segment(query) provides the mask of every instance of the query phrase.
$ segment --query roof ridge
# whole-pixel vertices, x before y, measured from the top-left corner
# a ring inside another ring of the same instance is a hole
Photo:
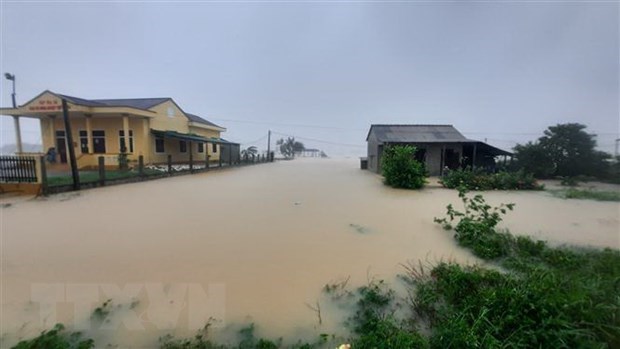
[[[106,98],[102,99],[98,98],[99,99],[93,99],[93,101],[116,100],[135,100],[154,99],[173,99],[170,97],[142,97],[138,98]]]
[[[409,124],[398,124],[394,123],[396,124],[371,124],[374,126],[452,126],[452,124],[425,124],[421,123]]]

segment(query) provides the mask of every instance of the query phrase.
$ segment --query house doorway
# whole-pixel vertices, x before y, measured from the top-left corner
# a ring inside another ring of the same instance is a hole
[[[452,149],[446,149],[445,154],[445,166],[452,170],[457,169],[459,168],[460,164],[460,154]]]
[[[67,163],[67,145],[65,131],[56,131],[56,150],[61,164],[62,163]]]

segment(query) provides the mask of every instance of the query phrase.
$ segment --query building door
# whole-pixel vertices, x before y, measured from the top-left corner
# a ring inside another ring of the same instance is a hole
[[[67,163],[67,146],[65,134],[65,131],[56,131],[56,147],[57,155],[60,161],[60,163]]]
[[[106,152],[106,144],[105,131],[101,130],[93,130],[92,132],[93,146],[93,152],[99,154],[105,154]]]

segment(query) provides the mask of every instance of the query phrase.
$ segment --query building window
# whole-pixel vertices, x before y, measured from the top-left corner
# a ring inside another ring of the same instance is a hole
[[[106,153],[106,142],[105,131],[103,130],[92,130],[93,149],[94,147],[93,152],[95,153],[99,153],[101,154]]]
[[[121,153],[126,152],[127,152],[127,147],[126,149],[124,134],[124,130],[119,130],[119,148]],[[134,153],[134,149],[133,130],[129,130],[129,153]]]
[[[165,148],[164,143],[165,145],[164,138],[156,137],[155,140],[155,152],[158,153],[163,153],[165,152]]]
[[[88,142],[87,131],[83,130],[80,130],[79,133],[80,148],[82,153],[85,154],[89,153],[88,152]]]
[[[217,144],[213,143],[212,146],[212,151],[213,153],[217,153]]]
[[[180,153],[186,153],[187,151],[187,145],[186,141],[181,141],[183,140],[179,141],[180,149]]]
[[[197,149],[198,153],[204,153],[204,143],[197,143]]]

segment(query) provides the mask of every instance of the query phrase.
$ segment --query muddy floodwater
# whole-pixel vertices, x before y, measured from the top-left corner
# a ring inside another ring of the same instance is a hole
[[[135,348],[156,347],[158,337],[165,334],[192,335],[197,320],[204,324],[211,315],[222,332],[234,324],[256,322],[258,335],[304,337],[311,333],[342,332],[342,313],[325,303],[321,288],[327,283],[345,280],[353,287],[366,283],[369,278],[380,278],[396,285],[402,262],[421,260],[428,263],[450,259],[468,264],[480,261],[456,245],[451,235],[432,222],[434,216],[442,216],[448,203],[458,203],[457,193],[432,184],[422,191],[393,190],[382,185],[380,176],[359,169],[358,159],[300,159],[90,190],[28,200],[18,199],[2,208],[2,343],[2,348],[62,321],[95,337],[100,347]],[[516,210],[508,215],[502,225],[517,234],[529,234],[556,244],[572,244],[619,248],[620,242],[619,203],[560,199],[546,192],[494,192],[484,194],[490,203],[516,202]],[[105,312],[123,314],[126,318],[106,324],[93,324],[92,311],[110,297],[112,302]],[[310,306],[318,304],[322,307],[321,325]]]

